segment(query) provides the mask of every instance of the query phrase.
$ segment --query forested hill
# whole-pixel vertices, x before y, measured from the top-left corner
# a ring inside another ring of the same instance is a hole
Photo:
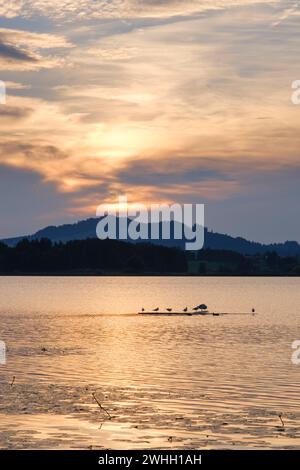
[[[217,250],[230,250],[238,253],[251,255],[274,251],[281,256],[300,256],[300,245],[295,241],[286,241],[285,243],[271,244],[263,244],[247,240],[240,237],[235,238],[229,235],[217,233],[205,229],[205,244],[204,248],[209,248]],[[96,234],[96,227],[99,219],[91,218],[72,224],[67,224],[59,226],[49,226],[31,235],[26,235],[14,238],[2,240],[6,245],[15,246],[18,242],[24,238],[31,240],[46,238],[54,242],[66,242],[74,240],[84,240],[90,238],[95,238]],[[170,247],[175,247],[184,248],[185,241],[175,239],[172,236],[170,240],[162,240],[150,241],[152,243]]]

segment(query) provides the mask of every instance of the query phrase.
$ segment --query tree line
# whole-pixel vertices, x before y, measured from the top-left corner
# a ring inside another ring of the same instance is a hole
[[[160,274],[175,273],[185,273],[187,269],[187,262],[184,252],[175,248],[167,248],[150,244],[135,244],[112,240],[87,239],[70,241],[66,243],[53,243],[49,239],[33,240],[24,239],[14,247],[9,247],[0,242],[0,272],[4,274],[21,273],[74,273],[78,272],[104,273],[156,273]]]
[[[204,249],[197,252],[186,252],[177,248],[165,247],[148,243],[130,243],[121,241],[92,239],[70,241],[65,243],[59,242],[53,242],[48,239],[44,238],[39,240],[24,239],[15,246],[10,247],[0,242],[0,274],[5,275],[39,274],[94,275],[116,274],[127,275],[135,274],[164,275],[172,274],[185,275],[201,275],[248,276],[263,275],[270,276],[277,275],[300,276],[300,261],[298,257],[281,257],[275,252],[269,252],[250,256],[227,250]]]

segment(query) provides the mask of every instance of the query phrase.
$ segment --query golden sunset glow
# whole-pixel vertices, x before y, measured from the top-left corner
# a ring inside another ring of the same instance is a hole
[[[133,202],[203,202],[211,205],[212,223],[222,223],[216,204],[253,198],[251,212],[262,205],[256,200],[258,196],[268,205],[275,198],[278,204],[285,197],[276,192],[278,174],[283,168],[287,175],[281,180],[283,194],[290,174],[298,175],[300,139],[299,124],[299,108],[291,103],[291,83],[300,77],[298,56],[300,48],[298,7],[289,8],[288,1],[249,0],[161,1],[150,2],[133,0],[89,2],[45,2],[37,0],[24,3],[20,1],[4,2],[1,7],[0,49],[1,79],[7,83],[7,104],[0,109],[1,138],[0,149],[0,164],[14,172],[30,172],[50,191],[68,216],[92,216],[98,204],[124,193],[131,196]],[[38,26],[38,16],[48,18],[42,30]],[[34,225],[39,228],[40,214],[35,214]],[[51,221],[56,222],[55,209],[51,210]],[[15,228],[7,226],[3,233],[11,233]],[[239,233],[239,228],[233,224],[232,231]]]

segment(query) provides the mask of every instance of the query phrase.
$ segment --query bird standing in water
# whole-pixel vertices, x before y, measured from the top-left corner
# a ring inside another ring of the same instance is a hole
[[[158,312],[159,311],[159,307],[157,307],[157,308],[152,311],[154,312]]]
[[[172,312],[172,308],[168,308],[166,309],[168,312]]]
[[[183,312],[187,312],[188,311],[188,307],[187,307],[183,309]]]

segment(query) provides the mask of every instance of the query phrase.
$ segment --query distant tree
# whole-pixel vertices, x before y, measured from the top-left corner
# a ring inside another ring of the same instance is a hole
[[[265,256],[267,266],[272,269],[278,268],[280,259],[279,255],[274,251],[270,252],[267,252]]]
[[[188,272],[188,263],[195,262],[190,253],[179,249],[144,243],[133,244],[121,241],[92,239],[53,243],[48,239],[37,240],[23,239],[14,247],[9,247],[0,242],[0,272],[4,274],[41,273],[69,273],[78,272],[125,273],[142,273],[165,274],[171,273],[184,274]],[[215,274],[256,275],[266,274],[271,275],[300,275],[300,265],[298,257],[280,257],[275,251],[248,256],[228,250],[204,249],[197,253],[198,264],[196,274],[203,275]]]
[[[202,274],[202,275],[207,273],[207,270],[206,263],[202,262],[200,263],[199,264],[198,269],[198,273],[201,274]]]

